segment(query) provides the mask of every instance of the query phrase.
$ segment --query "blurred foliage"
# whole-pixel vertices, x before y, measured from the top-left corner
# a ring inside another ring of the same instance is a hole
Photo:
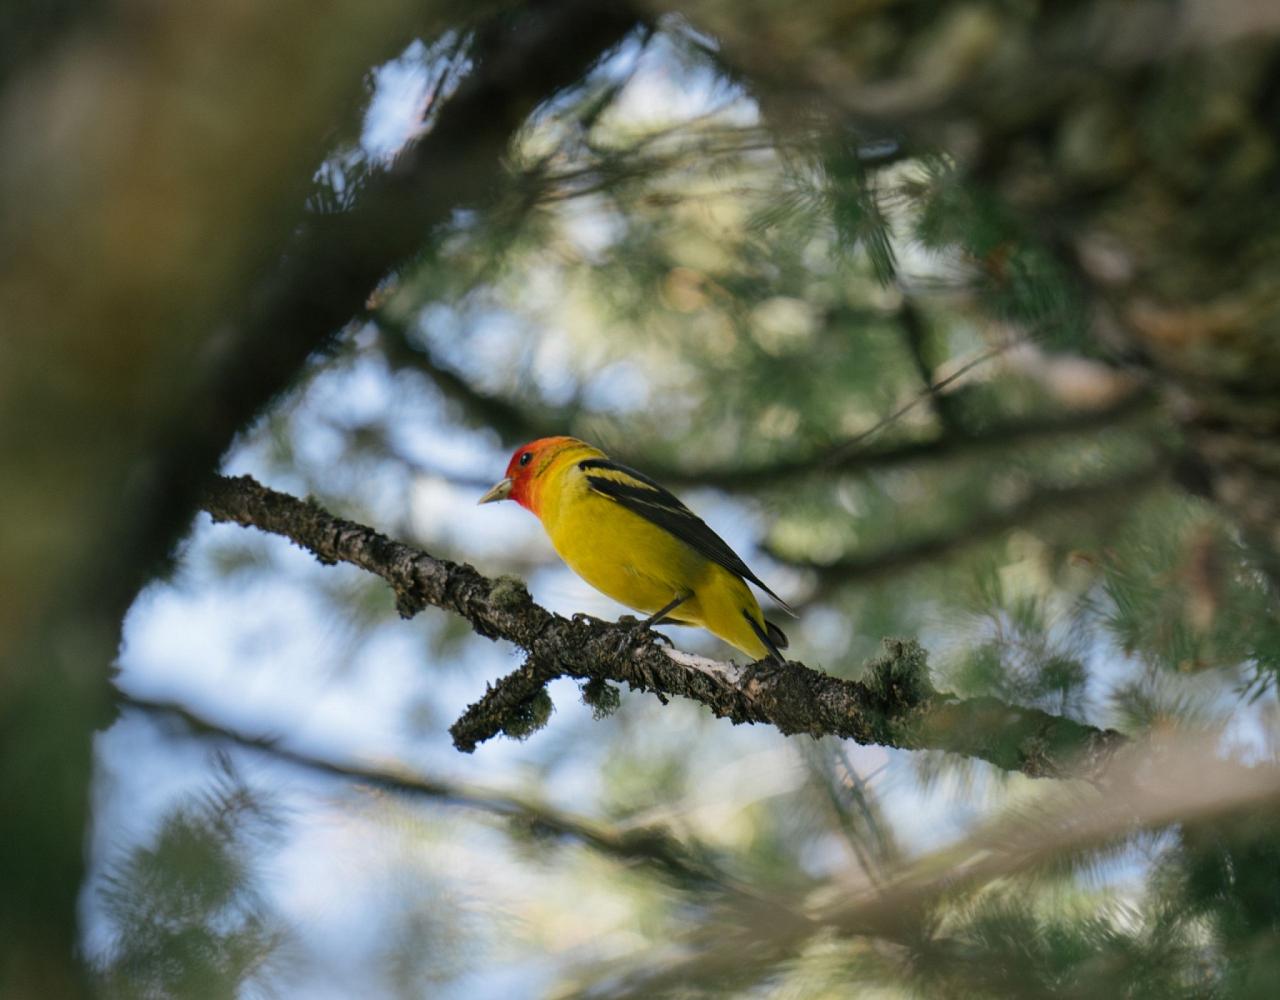
[[[488,209],[460,211],[371,296],[367,309],[245,436],[227,461],[438,554],[518,577],[555,610],[610,613],[560,571],[542,541],[469,506],[517,441],[554,431],[579,435],[679,488],[803,614],[789,630],[794,658],[836,674],[1030,706],[1159,741],[1198,732],[1260,769],[1277,767],[1276,688],[1280,656],[1275,589],[1231,518],[1173,482],[1184,433],[1126,351],[1097,333],[1098,303],[1061,248],[1062,234],[1023,211],[1040,189],[1012,189],[993,162],[924,143],[909,123],[858,124],[809,92],[792,104],[736,73],[729,53],[684,20],[671,16],[639,31],[576,87],[540,107],[509,154],[509,185]],[[1039,804],[1033,783],[967,761],[780,737],[597,683],[532,699],[506,743],[460,763],[441,753],[443,728],[512,658],[443,613],[404,624],[381,583],[309,563],[272,542],[201,526],[166,594],[217,599],[226,633],[252,629],[235,618],[277,598],[288,630],[322,636],[305,650],[273,632],[229,672],[251,703],[254,678],[289,660],[290,707],[378,680],[377,709],[354,695],[345,721],[395,747],[389,768],[471,768],[492,783],[563,805],[581,819],[572,836],[518,810],[500,822],[453,815],[491,808],[471,800],[383,803],[371,814],[311,791],[291,816],[223,768],[211,792],[161,815],[144,843],[97,871],[112,947],[99,975],[105,996],[228,996],[315,989],[298,963],[329,971],[323,950],[280,916],[259,866],[269,844],[314,834],[318,819],[403,833],[390,858],[364,849],[367,834],[297,848],[353,870],[360,885],[408,884],[392,903],[374,891],[350,904],[376,940],[337,987],[371,996],[664,996],[1263,997],[1275,980],[1280,872],[1274,797],[1243,811],[1209,807],[1072,839],[1061,825],[1034,829],[1054,850],[1025,864],[986,823]],[[1079,193],[1158,157],[1162,182],[1192,191],[1216,183],[1202,160],[1178,156],[1201,123],[1189,106],[1196,78],[1153,71],[1142,102],[1123,109],[1101,93],[1060,122],[1062,163],[1021,162],[1017,170]],[[1036,3],[959,4],[941,25],[925,4],[897,5],[894,31],[921,31],[916,64],[960,59],[948,33],[970,31],[975,65],[991,45],[992,74],[1025,58]],[[372,101],[401,100],[400,141],[430,130],[435,110],[475,72],[464,29],[415,45],[371,77]],[[396,155],[345,129],[317,171],[309,211],[341,217]],[[866,665],[884,636],[916,636],[929,651],[932,676],[883,677]],[[861,72],[891,66],[896,39],[879,16],[843,53]],[[1225,109],[1220,165],[1253,176],[1246,128]],[[780,49],[830,42],[764,3]],[[943,844],[1014,861],[973,877]],[[673,629],[677,645],[723,657],[706,635]],[[1202,207],[1153,198],[1194,232]],[[1005,104],[997,139],[1040,95]],[[1069,789],[1085,818],[1108,789]],[[914,897],[901,889],[932,866],[943,874]],[[200,654],[171,633],[176,671]],[[832,37],[854,30],[833,10]],[[854,919],[839,907],[871,898]]]
[[[115,946],[99,975],[101,995],[113,998],[188,997],[195,998],[228,996],[230,984],[251,995],[260,991],[287,958],[289,933],[270,912],[259,892],[260,876],[252,859],[279,830],[280,823],[261,793],[246,786],[234,770],[229,758],[219,755],[215,761],[215,781],[207,790],[167,814],[150,843],[133,848],[123,859],[113,860],[103,876],[100,891],[115,934]]]

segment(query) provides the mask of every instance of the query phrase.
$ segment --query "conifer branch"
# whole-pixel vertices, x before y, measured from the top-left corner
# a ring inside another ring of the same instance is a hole
[[[915,440],[867,445],[868,431],[811,451],[795,453],[755,464],[700,468],[667,464],[655,455],[614,454],[615,459],[641,468],[666,485],[714,487],[732,492],[757,490],[799,476],[844,475],[905,466],[914,463],[968,457],[1017,446],[1103,430],[1151,412],[1154,400],[1151,393],[1140,389],[1105,407],[998,420],[978,430],[964,431],[952,420],[939,432]],[[574,432],[572,426],[583,411],[575,402],[563,407],[543,407],[517,402],[503,395],[482,390],[409,343],[407,330],[390,318],[380,315],[372,317],[380,330],[386,358],[393,366],[414,368],[429,378],[444,397],[458,404],[472,421],[495,430],[506,443],[513,445],[542,436]],[[939,382],[929,382],[921,399],[941,399]],[[877,432],[892,421],[891,417],[872,429]]]
[[[503,395],[484,390],[442,363],[428,350],[413,343],[409,328],[403,323],[383,313],[374,313],[369,317],[379,332],[384,355],[391,366],[415,370],[426,376],[444,398],[458,404],[466,418],[478,425],[495,431],[503,441],[513,446],[535,438],[563,433],[579,415],[581,407],[575,400],[564,406],[539,408],[523,405]]]
[[[764,662],[745,665],[710,660],[663,647],[654,633],[580,616],[566,620],[534,603],[520,580],[487,578],[469,565],[452,563],[395,541],[366,526],[337,518],[314,504],[266,488],[248,476],[216,479],[204,506],[216,521],[229,521],[281,535],[313,553],[323,564],[346,562],[382,577],[393,588],[399,613],[407,618],[428,607],[438,607],[465,618],[479,635],[511,641],[527,653],[524,666],[489,689],[451,728],[455,746],[466,753],[501,732],[524,737],[543,722],[550,709],[544,685],[561,676],[584,681],[599,704],[610,681],[665,698],[679,695],[701,703],[719,718],[771,725],[784,734],[832,735],[865,744],[956,752],[1035,777],[1100,777],[1116,749],[1127,741],[1123,734],[989,698],[960,699],[934,690],[929,680],[925,652],[913,641],[886,640],[884,654],[867,666],[866,681],[844,681],[794,662],[781,667]]]
[[[1000,537],[1014,528],[1067,512],[1078,511],[1121,501],[1130,502],[1169,479],[1169,461],[1161,459],[1090,482],[1034,489],[1017,502],[1005,507],[983,510],[950,529],[924,534],[893,546],[866,552],[854,552],[834,560],[823,562],[795,558],[766,545],[767,554],[778,562],[814,573],[822,589],[875,579],[948,556],[964,548]]]
[[[542,837],[576,841],[627,864],[643,864],[678,885],[761,899],[716,866],[708,848],[696,842],[684,842],[663,826],[615,826],[572,814],[526,796],[435,777],[389,764],[337,759],[300,749],[274,736],[250,734],[216,720],[178,702],[148,698],[117,691],[116,703],[151,715],[172,717],[197,734],[234,743],[316,772],[364,784],[385,792],[460,806],[509,820],[514,826]]]
[[[975,456],[1028,443],[1102,430],[1152,410],[1153,397],[1145,391],[1134,392],[1108,407],[1000,420],[982,429],[969,432],[946,430],[917,440],[870,445],[864,445],[865,433],[811,452],[788,455],[771,462],[735,467],[692,469],[685,467],[666,467],[646,459],[645,470],[666,484],[710,486],[730,491],[753,490],[795,477],[858,473],[905,466],[914,463]]]
[[[666,995],[673,986],[708,983],[721,987],[730,982],[740,990],[804,949],[812,940],[815,927],[830,937],[880,937],[919,945],[922,925],[929,928],[934,961],[943,963],[968,981],[975,966],[971,941],[947,940],[944,921],[937,921],[938,907],[948,903],[953,911],[994,883],[1038,870],[1061,870],[1064,858],[1100,850],[1141,832],[1166,830],[1176,823],[1184,834],[1216,829],[1215,836],[1235,817],[1267,815],[1280,803],[1280,769],[1268,764],[1248,766],[1219,758],[1212,739],[1187,734],[1156,744],[1133,744],[1116,755],[1102,788],[1063,787],[993,818],[959,840],[896,867],[884,885],[842,875],[821,884],[796,908],[809,922],[790,926],[748,922],[747,915],[717,913],[668,945],[661,962],[644,951],[631,960],[583,970],[597,986],[560,995],[577,997],[642,998]],[[941,995],[1024,995],[991,993],[991,981],[980,977],[972,991],[942,991]]]

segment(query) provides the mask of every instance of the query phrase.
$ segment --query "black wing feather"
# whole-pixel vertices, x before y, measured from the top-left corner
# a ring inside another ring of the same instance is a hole
[[[578,468],[587,474],[587,482],[591,488],[674,535],[704,556],[738,576],[753,583],[776,600],[788,612],[794,614],[782,599],[760,580],[720,536],[670,492],[653,480],[638,471],[606,459],[587,459],[578,463]],[[591,476],[591,470],[605,470],[621,474],[637,482],[630,483],[604,476]]]

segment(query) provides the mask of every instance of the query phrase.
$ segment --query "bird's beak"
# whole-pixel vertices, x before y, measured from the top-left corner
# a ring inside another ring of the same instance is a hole
[[[483,504],[508,499],[511,493],[514,485],[512,478],[508,477],[498,482],[481,497],[476,503]]]

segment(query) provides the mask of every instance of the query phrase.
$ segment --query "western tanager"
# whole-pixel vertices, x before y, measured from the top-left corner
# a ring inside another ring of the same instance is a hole
[[[535,440],[514,452],[504,477],[479,500],[480,504],[510,498],[538,516],[558,554],[571,569],[601,592],[627,606],[650,616],[645,625],[667,622],[701,626],[756,660],[771,656],[780,662],[788,640],[778,627],[765,620],[748,580],[773,597],[789,613],[795,615],[748,567],[719,536],[670,492],[639,472],[610,460],[603,452],[575,438],[560,436]]]

